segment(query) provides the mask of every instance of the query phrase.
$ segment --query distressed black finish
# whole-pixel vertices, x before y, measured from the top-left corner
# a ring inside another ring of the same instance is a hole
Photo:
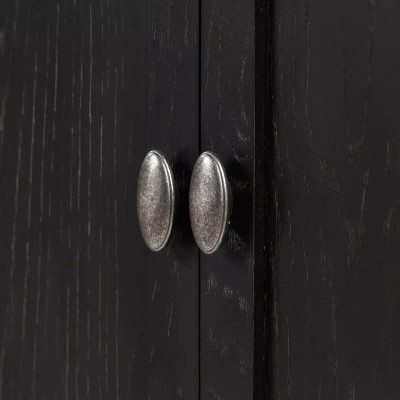
[[[199,255],[199,251],[192,236],[189,220],[188,197],[191,172],[199,151],[198,144],[199,130],[198,126],[199,114],[199,14],[198,3],[185,0],[167,1],[152,0],[147,2],[147,40],[146,45],[147,107],[147,128],[146,133],[147,149],[161,149],[171,164],[177,184],[178,200],[174,230],[172,234],[171,241],[163,251],[155,254],[146,252],[146,282],[147,286],[146,329],[145,343],[148,350],[144,364],[148,363],[147,378],[148,390],[147,395],[149,399],[197,399],[199,395]]]
[[[201,338],[201,399],[253,399],[254,355],[254,270],[255,266],[253,224],[254,166],[254,115],[255,111],[254,98],[255,73],[254,56],[255,30],[255,1],[230,1],[202,0],[201,27],[201,150],[215,152],[225,166],[233,195],[233,211],[226,238],[221,247],[214,255],[201,255],[200,264],[201,288],[200,324]]]
[[[395,1],[278,1],[273,2],[273,37],[271,41],[274,53],[273,72],[274,81],[273,130],[268,139],[269,146],[273,146],[274,178],[271,184],[273,204],[272,221],[274,236],[268,248],[272,295],[269,310],[272,318],[269,354],[271,358],[270,398],[305,399],[380,399],[394,400],[400,398],[400,109],[400,76],[399,27],[400,3]]]
[[[140,236],[136,213],[136,181],[141,161],[150,148],[162,149],[172,162],[178,188],[183,198],[187,195],[191,169],[198,153],[198,4],[185,1],[102,1],[98,2],[2,1],[0,16],[0,227],[0,399],[53,399],[114,398],[157,399],[198,398],[198,251],[191,238],[188,220],[179,217],[172,241],[163,253],[154,254],[147,250]],[[183,202],[183,215],[188,206]]]
[[[395,0],[291,0],[182,0],[18,1],[0,1],[0,399],[203,399],[222,400],[273,399],[372,399],[395,400],[400,398],[400,79],[400,3]],[[215,255],[199,254],[189,224],[188,195],[190,176],[197,157],[207,149],[216,153],[224,164],[233,192],[233,211],[226,238]],[[142,159],[151,148],[161,150],[171,163],[179,194],[175,225],[169,245],[161,253],[151,253],[141,239],[136,212],[136,183]]]

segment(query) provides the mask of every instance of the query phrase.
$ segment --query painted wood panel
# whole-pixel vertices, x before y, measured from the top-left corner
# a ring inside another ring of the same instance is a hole
[[[266,10],[261,10],[261,4],[251,1],[233,1],[203,0],[201,12],[201,151],[214,151],[224,164],[233,193],[233,211],[224,242],[216,253],[209,255],[202,254],[200,260],[201,299],[200,303],[201,399],[245,399],[262,398],[265,390],[264,353],[266,327],[264,323],[264,279],[256,280],[263,275],[265,254],[255,249],[255,234],[263,242],[264,199],[258,203],[260,192],[256,195],[256,175],[258,188],[264,186],[263,176],[264,164],[257,164],[261,168],[256,170],[256,165],[264,156],[263,146],[257,154],[255,149],[256,131],[266,124],[263,119],[264,107],[257,108],[257,120],[256,124],[255,83],[261,83],[255,74],[257,69],[264,82],[265,58],[260,58],[257,67],[255,61],[256,21],[264,29]],[[255,219],[261,217],[259,227],[255,228]],[[259,100],[264,106],[265,100],[260,96]],[[265,97],[265,83],[261,85]],[[265,39],[265,31],[259,36]],[[257,344],[260,353],[255,354]]]
[[[273,70],[274,93],[272,131],[268,141],[273,150],[272,211],[269,273],[272,289],[269,308],[271,317],[271,355],[270,398],[306,399],[396,399],[400,397],[400,247],[400,188],[399,184],[400,118],[400,54],[398,50],[400,4],[394,1],[351,1],[339,2],[306,0],[289,2],[277,1],[273,4],[273,36],[271,40],[274,55]]]
[[[140,164],[146,152],[154,147],[162,149],[171,160],[180,192],[185,196],[190,178],[189,169],[198,154],[198,5],[184,1],[18,2],[1,2],[0,25],[0,188],[0,399],[50,398],[54,399],[111,398],[163,399],[198,398],[198,252],[188,234],[188,223],[179,218],[173,239],[165,252],[155,255],[149,252],[141,240],[136,217],[136,181]]]

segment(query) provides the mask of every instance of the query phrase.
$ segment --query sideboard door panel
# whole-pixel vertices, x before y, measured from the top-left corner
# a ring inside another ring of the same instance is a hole
[[[173,2],[167,1],[151,0],[146,2],[147,12],[146,23],[147,27],[146,46],[146,94],[147,98],[146,121],[146,150],[156,149],[162,151],[171,164],[177,187],[177,203],[174,226],[170,243],[159,253],[145,252],[146,312],[146,335],[145,340],[147,352],[143,361],[147,366],[148,399],[197,399],[199,388],[199,251],[193,239],[189,220],[188,197],[191,172],[198,155],[199,146],[199,13],[197,1],[178,0]]]
[[[255,165],[254,152],[255,109],[254,98],[255,68],[254,57],[255,3],[251,1],[234,1],[202,0],[201,21],[201,151],[213,151],[224,165],[233,193],[233,210],[225,238],[218,251],[210,255],[200,254],[200,331],[201,399],[217,399],[246,400],[253,399],[254,359],[254,270],[255,266],[253,213]]]
[[[1,1],[0,9],[0,399],[181,399],[197,399],[199,387],[198,354],[198,251],[191,236],[186,201],[191,170],[198,153],[198,102],[199,92],[198,53],[199,15],[197,2],[175,1],[68,1],[29,2]],[[171,163],[182,202],[170,244],[161,253],[153,253],[147,249],[140,235],[136,212],[136,186],[139,169],[146,152],[152,149],[162,150]]]
[[[274,2],[273,16],[274,28],[271,42],[274,53],[273,73],[274,89],[272,134],[269,141],[274,153],[274,177],[270,184],[273,194],[272,231],[270,271],[272,282],[270,309],[273,317],[271,328],[271,375],[269,381],[272,398],[395,400],[400,398],[400,80],[399,24],[400,3],[396,1],[279,1]]]

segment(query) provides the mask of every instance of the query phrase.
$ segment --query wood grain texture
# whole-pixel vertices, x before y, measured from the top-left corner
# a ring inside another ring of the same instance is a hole
[[[146,253],[146,280],[147,284],[146,331],[147,354],[149,365],[147,373],[148,391],[147,395],[149,399],[199,399],[199,251],[192,236],[189,219],[188,202],[188,195],[191,173],[198,154],[199,118],[199,3],[186,0],[165,1],[153,0],[147,2],[147,49],[146,72],[148,78],[147,89],[147,128],[146,133],[147,149],[160,149],[171,163],[175,179],[178,185],[179,203],[177,207],[175,225],[171,241],[164,250],[158,253]]]
[[[198,142],[198,6],[186,1],[122,1],[1,2],[0,25],[0,290],[0,399],[57,399],[112,398],[157,399],[198,398],[198,251],[188,237],[188,223],[178,222],[174,238],[164,255],[153,255],[145,247],[139,233],[136,214],[136,181],[140,164],[146,152],[154,147],[162,149],[172,162],[180,192],[186,194],[189,180],[188,165],[195,162]]]
[[[254,327],[255,297],[254,210],[255,154],[254,150],[255,136],[255,109],[254,96],[255,74],[254,54],[255,32],[255,1],[236,1],[202,0],[201,20],[201,151],[214,151],[225,166],[233,194],[233,211],[226,237],[220,249],[212,255],[201,255],[200,263],[201,291],[200,326],[201,334],[201,399],[257,399],[254,387]]]
[[[273,123],[267,142],[273,147],[272,214],[271,229],[274,234],[268,250],[272,292],[269,308],[273,321],[270,327],[270,399],[400,399],[400,210],[400,54],[398,50],[400,4],[395,1],[278,1],[274,2],[272,13],[274,22],[272,44],[274,50],[273,75],[274,80]]]

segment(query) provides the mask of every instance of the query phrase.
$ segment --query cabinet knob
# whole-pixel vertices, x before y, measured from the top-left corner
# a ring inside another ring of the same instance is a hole
[[[175,208],[175,200],[176,194],[175,185],[171,168],[163,154],[155,150],[151,150],[145,157],[140,169],[138,180],[137,193],[137,208],[139,224],[142,236],[147,246],[154,251],[159,251],[165,247],[171,234],[173,223]]]
[[[197,245],[204,253],[209,254],[213,253],[218,249],[222,242],[232,210],[232,197],[231,190],[224,167],[215,154],[210,152],[203,152],[196,162],[191,178],[189,196],[189,206],[190,218],[192,229]]]

